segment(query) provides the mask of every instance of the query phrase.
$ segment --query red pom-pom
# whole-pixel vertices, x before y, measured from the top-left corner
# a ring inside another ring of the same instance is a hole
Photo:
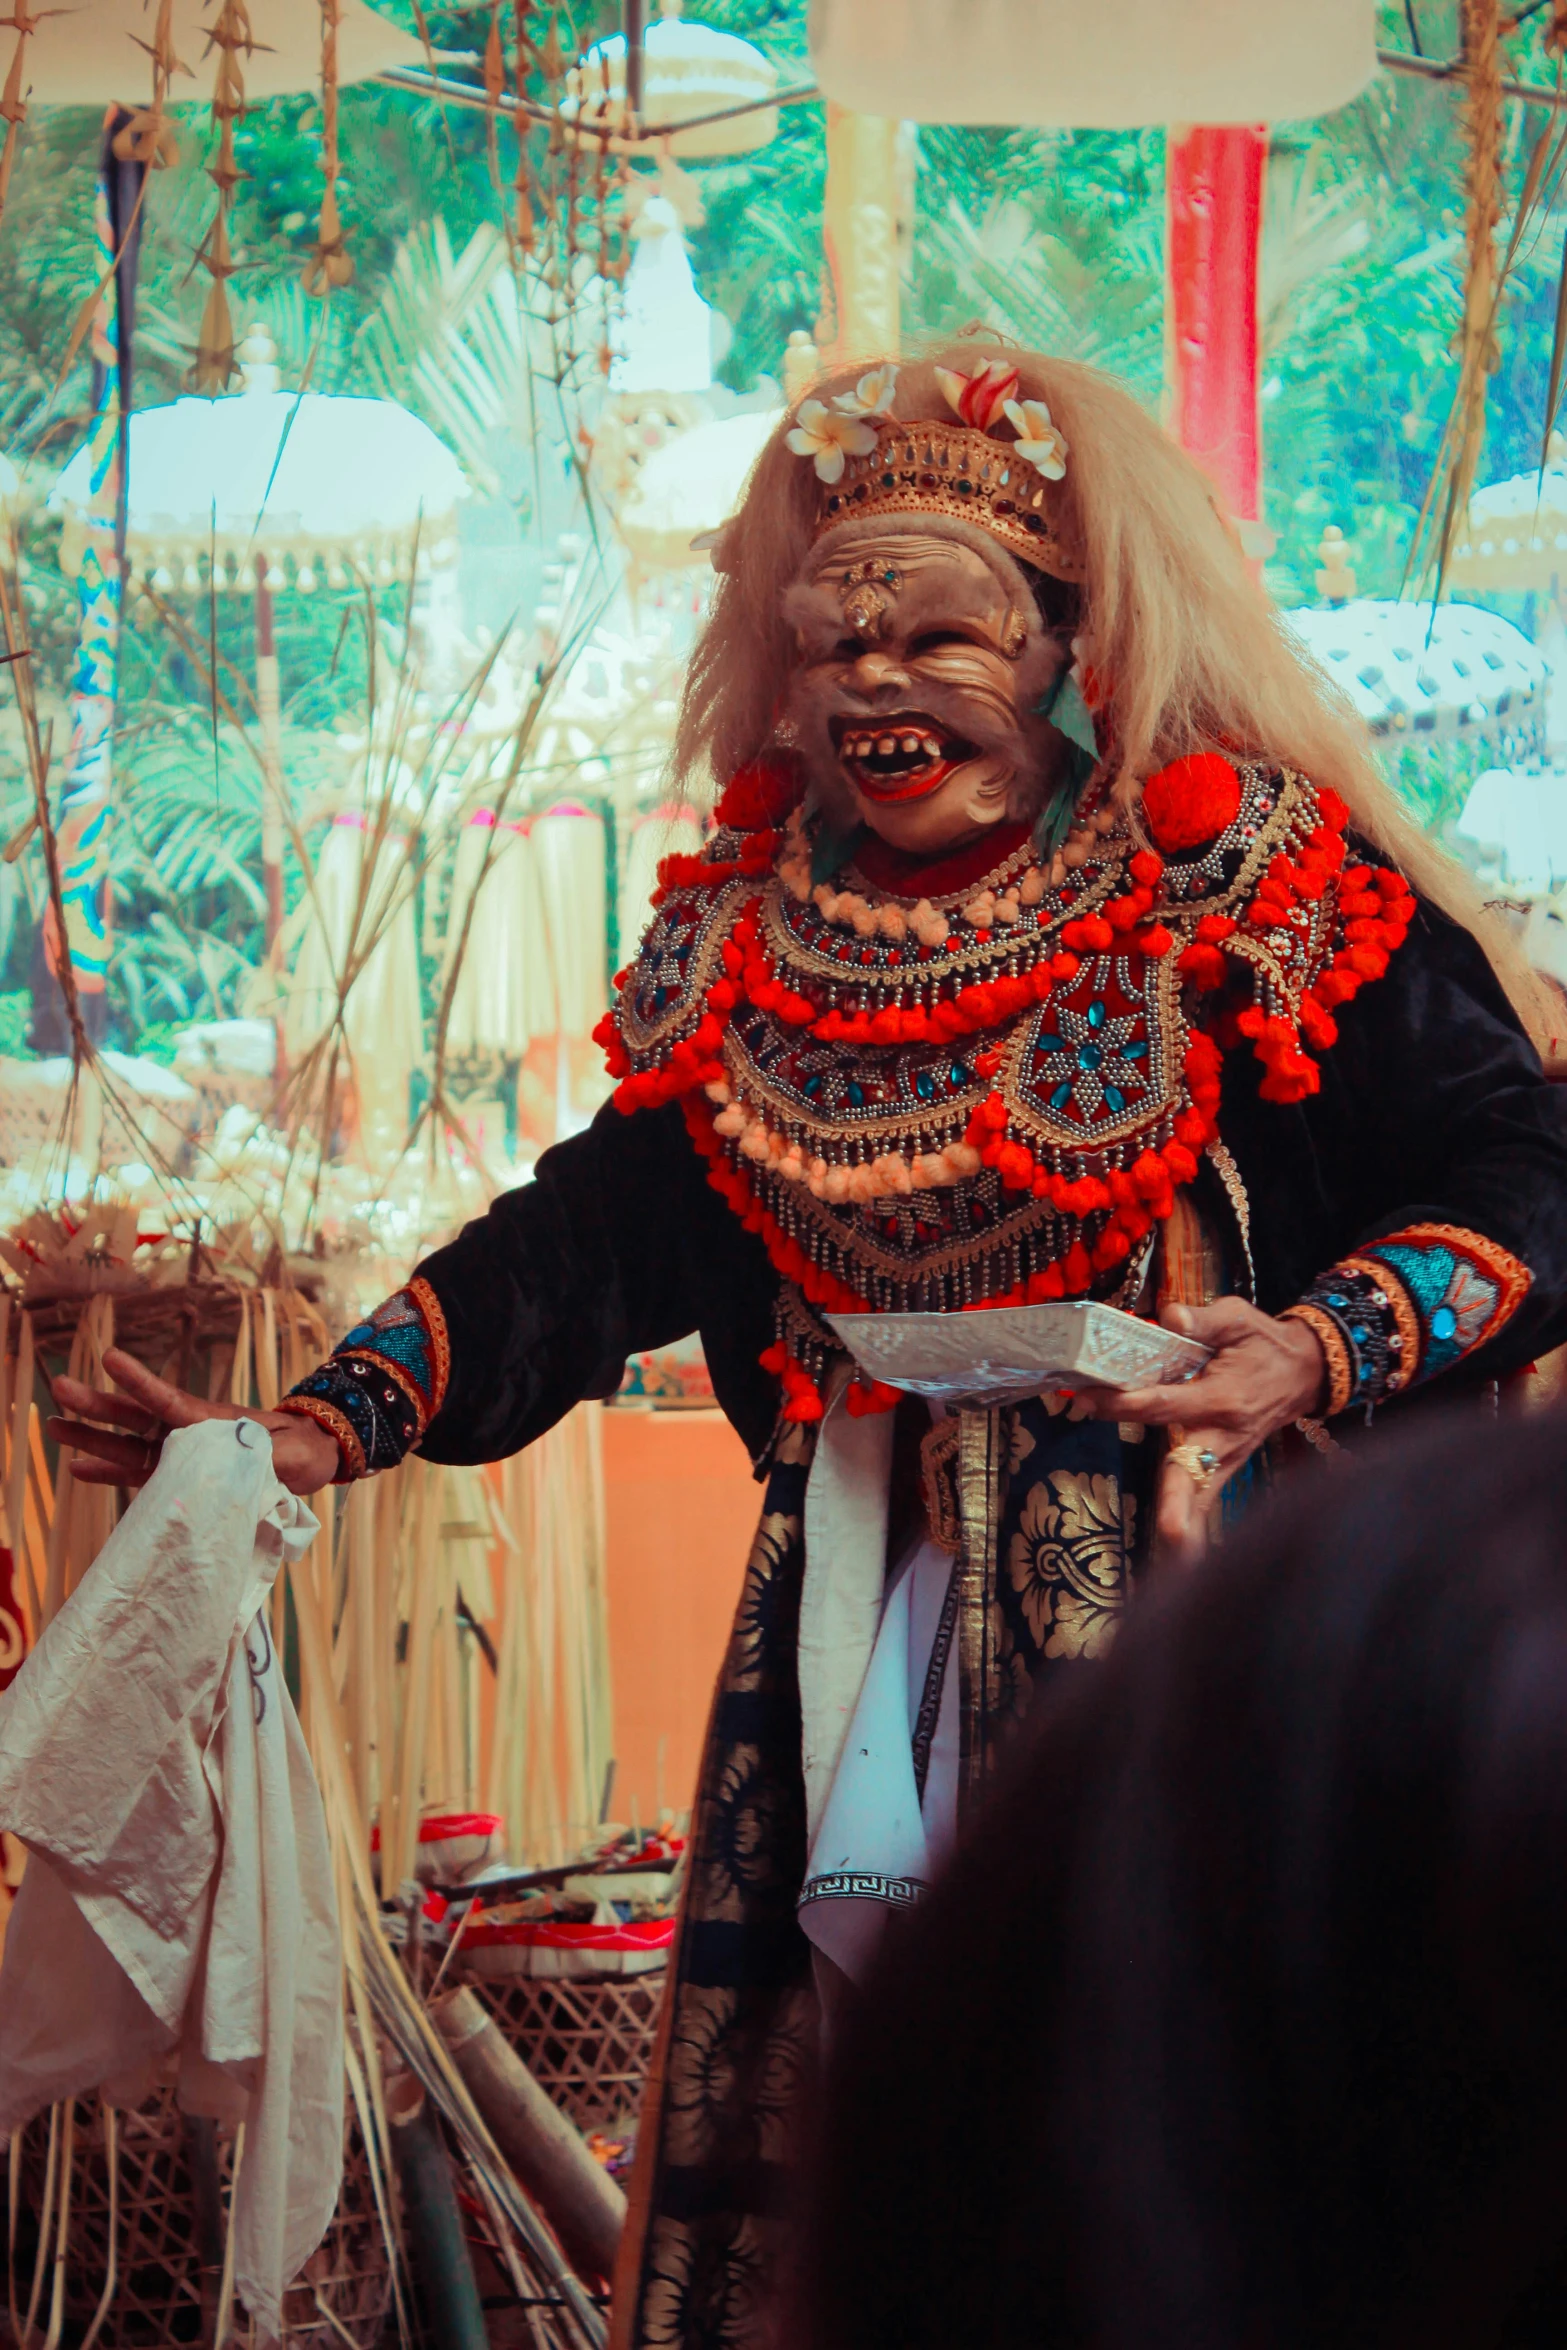
[[[1241,805],[1241,786],[1234,766],[1216,753],[1199,753],[1177,760],[1150,777],[1143,787],[1142,808],[1148,828],[1161,848],[1172,853],[1194,848],[1213,840],[1232,823]]]
[[[737,772],[719,798],[714,814],[719,825],[754,831],[775,824],[795,805],[802,795],[803,781],[791,766],[777,761],[759,760]]]

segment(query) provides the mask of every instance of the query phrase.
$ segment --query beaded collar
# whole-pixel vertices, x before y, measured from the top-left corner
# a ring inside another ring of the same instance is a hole
[[[765,1244],[782,1279],[778,1342],[765,1359],[782,1379],[789,1416],[815,1418],[836,1343],[818,1311],[955,1310],[1137,1292],[1156,1227],[1216,1136],[1222,1054],[1246,1042],[1263,1063],[1262,1097],[1288,1104],[1319,1090],[1318,1053],[1336,1041],[1333,1008],[1385,971],[1415,909],[1401,875],[1346,861],[1344,805],[1297,774],[1199,754],[1148,779],[1142,813],[1157,847],[1138,847],[1116,810],[1087,811],[1048,866],[1026,842],[969,889],[928,900],[880,890],[849,869],[816,886],[797,780],[784,768],[748,769],[725,793],[704,855],[665,860],[655,918],[600,1030],[623,1112],[678,1099],[713,1186]],[[850,1406],[878,1408],[891,1394],[856,1384]]]

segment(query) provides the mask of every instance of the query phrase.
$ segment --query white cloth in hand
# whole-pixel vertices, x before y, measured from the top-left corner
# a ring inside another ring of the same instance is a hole
[[[269,1433],[256,1421],[209,1421],[168,1436],[159,1466],[0,1702],[0,1824],[23,1840],[29,1856],[0,1965],[0,2140],[48,2103],[97,2087],[128,2104],[176,2050],[183,2107],[247,2125],[233,2214],[236,2285],[264,2346],[280,2337],[282,2291],[323,2238],[340,2190],[343,2120],[341,1947],[324,1817],[301,1731],[273,1650],[264,1605],[283,1559],[298,1559],[317,1531],[317,1520],[274,1476]]]

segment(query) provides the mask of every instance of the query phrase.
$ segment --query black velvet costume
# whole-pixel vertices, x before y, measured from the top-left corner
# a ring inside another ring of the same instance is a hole
[[[699,1331],[720,1402],[750,1451],[766,1490],[709,1737],[693,1821],[691,1878],[642,2138],[633,2216],[617,2299],[617,2339],[627,2345],[752,2345],[776,2301],[775,2262],[796,2095],[815,2027],[810,1955],[794,1911],[807,1859],[795,1645],[803,1556],[802,1509],[816,1428],[759,1360],[779,1332],[776,1251],[713,1184],[683,1099],[604,1111],[587,1132],[545,1153],[534,1176],[421,1266],[418,1280],[297,1392],[295,1402],[338,1432],[349,1468],[376,1464],[416,1437],[426,1459],[486,1462],[528,1444],[584,1398],[613,1395],[628,1355]],[[1193,1191],[1221,1235],[1228,1285],[1274,1315],[1303,1302],[1331,1360],[1336,1435],[1358,1433],[1375,1403],[1396,1414],[1465,1397],[1490,1407],[1501,1383],[1567,1339],[1567,1091],[1551,1086],[1476,941],[1440,913],[1421,905],[1385,971],[1337,1007],[1337,1040],[1320,1053],[1320,1089],[1294,1101],[1264,1098],[1265,1064],[1246,1049],[1225,1052],[1214,1138]],[[1136,1432],[1076,1418],[1059,1396],[985,1419],[965,1472],[984,1484],[987,1536],[967,1553],[964,1775],[972,1788],[1044,1673],[1103,1644],[1140,1549],[1155,1452]],[[408,1338],[410,1297],[428,1336]]]

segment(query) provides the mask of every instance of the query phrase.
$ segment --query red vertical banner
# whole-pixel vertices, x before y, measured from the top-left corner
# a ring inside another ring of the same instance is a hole
[[[1211,477],[1231,513],[1239,521],[1260,522],[1261,464],[1259,395],[1258,264],[1268,132],[1264,126],[1198,127],[1171,134],[1167,143],[1167,253],[1168,343],[1171,373],[1171,430]]]

